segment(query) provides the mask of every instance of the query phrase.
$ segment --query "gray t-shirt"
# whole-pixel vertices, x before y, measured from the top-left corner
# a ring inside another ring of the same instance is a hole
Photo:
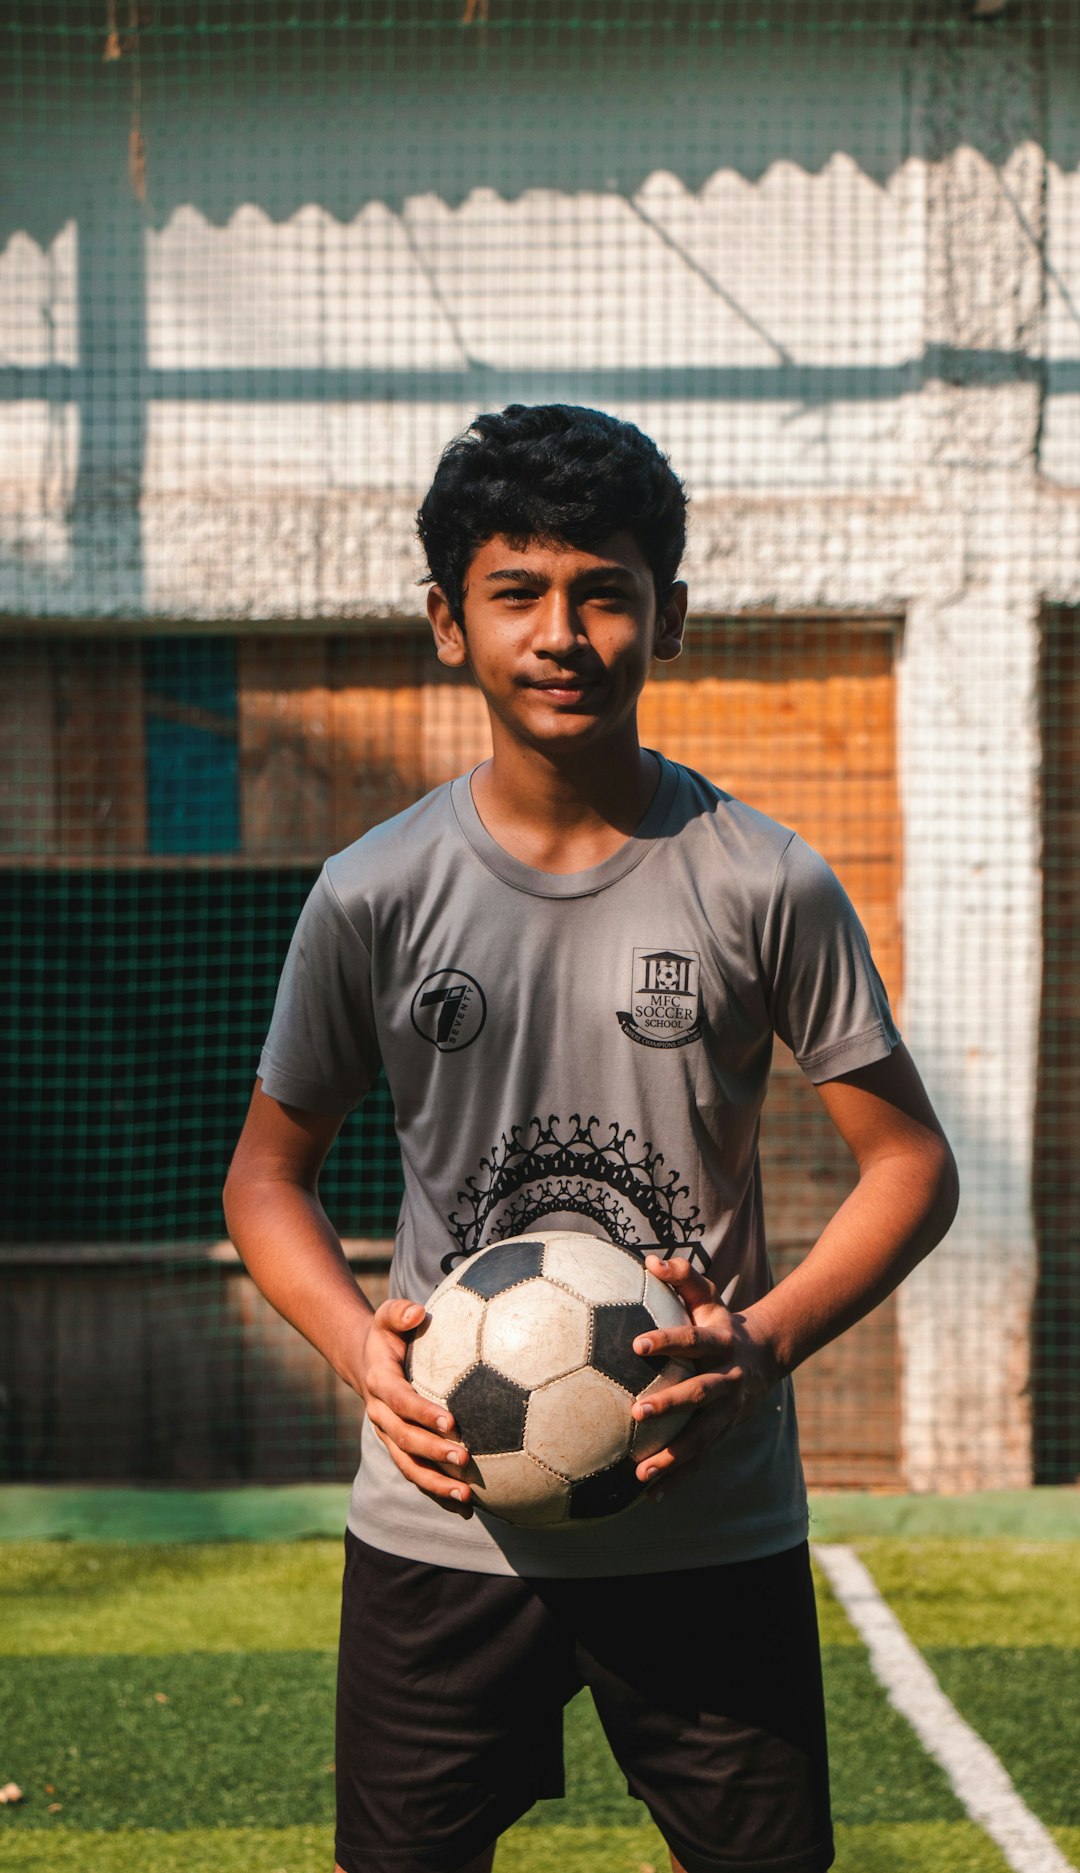
[[[658,790],[636,833],[600,866],[568,875],[537,872],[508,854],[485,830],[463,775],[327,861],[293,937],[260,1067],[264,1090],[282,1102],[328,1114],[350,1111],[385,1066],[396,1113],[405,1184],[389,1290],[422,1301],[460,1259],[492,1241],[545,1227],[579,1229],[626,1243],[659,1243],[708,1270],[731,1308],[747,1306],[769,1289],[757,1136],[775,1030],[816,1083],[884,1058],[899,1039],[862,927],[834,873],[798,836],[661,756]],[[806,1509],[790,1382],[785,1382],[657,1503],[646,1501],[607,1522],[543,1531],[521,1531],[478,1513],[469,1521],[445,1512],[402,1477],[368,1423],[348,1521],[366,1542],[401,1556],[485,1572],[536,1575],[630,1574],[750,1558],[792,1546],[806,1535]]]

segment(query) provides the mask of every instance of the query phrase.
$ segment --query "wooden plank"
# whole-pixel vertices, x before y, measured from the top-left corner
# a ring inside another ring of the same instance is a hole
[[[355,1471],[362,1405],[313,1350],[264,1303],[237,1259],[169,1273],[154,1260],[140,1267],[49,1265],[47,1246],[36,1247],[37,1262],[6,1266],[0,1325],[0,1480],[145,1479],[182,1483],[237,1481],[249,1475],[302,1478],[313,1473],[348,1480]],[[385,1297],[391,1242],[363,1245],[359,1280],[375,1305]]]
[[[31,1269],[5,1274],[3,1304],[0,1308],[0,1478],[6,1481],[49,1480],[54,1477],[53,1454],[55,1416],[56,1360],[54,1285],[49,1277]]]
[[[146,1478],[150,1474],[147,1369],[152,1350],[146,1346],[143,1281],[140,1273],[71,1271],[55,1287],[56,1406],[54,1451],[57,1476],[88,1481]]]
[[[332,741],[332,712],[325,637],[310,639],[263,636],[241,639],[237,647],[237,691],[242,843],[245,854],[289,859],[302,852],[328,853],[333,847],[333,797],[335,768]]]
[[[210,1264],[178,1274],[155,1268],[143,1276],[146,1327],[151,1354],[148,1373],[149,1469],[156,1480],[180,1483],[239,1481],[244,1477],[244,1428],[242,1407],[243,1323],[237,1303],[237,1283],[250,1279],[236,1265]]]
[[[441,673],[424,638],[387,634],[294,642],[268,637],[242,640],[238,649],[242,821],[245,858],[329,852],[403,809],[435,785],[491,753],[483,699],[464,679]]]
[[[370,828],[403,810],[426,791],[418,687],[423,661],[424,643],[387,633],[383,636],[332,640],[331,663],[333,685],[334,845],[340,848]]]
[[[895,1297],[890,1297],[877,1310],[807,1362],[795,1375],[795,1390],[804,1470],[811,1489],[898,1489],[903,1483],[897,1432],[900,1401],[900,1356]],[[785,1268],[783,1256],[779,1257],[779,1271]]]
[[[711,676],[696,681],[672,682],[643,691],[639,712],[644,738],[700,750],[697,765],[704,759],[733,776],[749,775],[760,781],[776,773],[803,774],[815,780],[826,778],[834,761],[849,772],[870,772],[887,778],[894,770],[888,754],[894,742],[892,685],[879,678],[865,683],[804,681],[787,685],[739,683]]]
[[[492,748],[489,722],[485,705],[479,691],[458,673],[454,673],[452,681],[424,683],[420,697],[425,787],[432,788],[474,767],[491,756]]]
[[[263,1480],[301,1479],[315,1475],[350,1480],[356,1470],[363,1406],[356,1394],[339,1379],[321,1355],[271,1309],[247,1276],[236,1276],[234,1303],[241,1317],[244,1346],[244,1389],[242,1413],[245,1430],[245,1475]],[[388,1252],[379,1266],[374,1259],[356,1277],[374,1307],[387,1297]]]
[[[899,1418],[900,1355],[895,1304],[891,1299],[798,1370],[795,1383],[802,1453],[808,1481],[815,1488],[897,1488],[902,1482]],[[762,1164],[770,1261],[779,1280],[801,1260],[857,1180],[850,1153],[829,1122],[818,1097],[795,1066],[787,1049],[780,1043],[762,1126]]]
[[[100,642],[70,642],[54,647],[57,848],[65,855],[106,856],[146,852],[146,761],[141,644],[107,639]]]
[[[901,831],[896,769],[891,628],[857,637],[820,623],[777,633],[773,642],[711,643],[709,658],[697,657],[700,682],[680,685],[677,676],[651,694],[660,699],[666,718],[656,722],[657,737],[732,793],[795,828],[833,864],[865,924],[881,973],[894,1000],[900,995],[902,973],[899,912]]]
[[[788,1048],[778,1039],[774,1045],[774,1062],[761,1130],[761,1148],[768,1245],[805,1253],[854,1186],[857,1174],[849,1151],[829,1121],[819,1097],[795,1063]]]
[[[879,968],[894,1000],[903,983],[900,916],[901,838],[894,721],[893,630],[841,633],[828,620],[778,625],[773,637],[712,634],[643,695],[641,712],[642,734],[747,802],[796,829],[834,865],[866,926]],[[807,1478],[817,1487],[899,1487],[902,1481],[899,1423],[900,1356],[895,1306],[891,1301],[800,1370],[795,1381]],[[779,1042],[762,1129],[763,1180],[770,1254],[778,1279],[798,1263],[855,1182],[855,1167],[814,1092]]]
[[[282,1481],[335,1476],[337,1429],[333,1400],[334,1375],[322,1356],[274,1311],[248,1278],[238,1278],[236,1295],[244,1346],[242,1414],[244,1427],[244,1473],[249,1480]]]
[[[91,1266],[119,1265],[130,1268],[168,1264],[172,1268],[218,1264],[240,1267],[240,1258],[233,1244],[228,1239],[211,1243],[162,1241],[140,1242],[125,1241],[111,1242],[17,1243],[0,1245],[0,1270],[12,1266],[32,1266],[47,1270],[68,1265]],[[382,1273],[388,1268],[394,1244],[391,1238],[343,1238],[343,1247],[348,1261],[357,1268]]]
[[[900,1441],[900,1354],[895,1303],[892,1299],[815,1356],[796,1373],[796,1396],[804,1467],[811,1488],[899,1488],[903,1480]],[[855,1183],[856,1173],[850,1154],[828,1120],[820,1100],[793,1063],[787,1050],[780,1043],[762,1125],[762,1169],[769,1254],[776,1279],[782,1279],[804,1256]]]
[[[0,640],[0,851],[14,855],[45,854],[55,841],[56,789],[54,734],[54,690],[49,644],[24,638]]]
[[[785,615],[762,625],[746,626],[735,620],[713,621],[690,620],[682,657],[672,664],[654,666],[650,682],[656,685],[715,676],[756,685],[798,682],[854,674],[862,679],[888,673],[894,662],[899,635],[896,623],[886,620],[807,619]]]

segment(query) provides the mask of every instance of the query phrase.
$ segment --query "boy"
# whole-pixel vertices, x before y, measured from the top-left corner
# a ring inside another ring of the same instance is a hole
[[[879,1302],[944,1234],[956,1205],[953,1158],[894,1024],[859,923],[832,872],[791,833],[638,743],[636,706],[651,660],[678,656],[688,596],[677,575],[685,531],[685,491],[655,445],[630,425],[582,408],[517,406],[480,418],[446,450],[418,518],[431,576],[427,609],[440,661],[469,671],[490,712],[494,757],[330,859],[298,923],[225,1199],[231,1234],[260,1288],[366,1400],[362,1458],[349,1516],[338,1693],[338,1873],[487,1873],[498,1835],[538,1798],[561,1792],[561,1706],[586,1682],[632,1792],[648,1802],[680,1873],[818,1873],[832,1862],[820,1673],[790,1377],[794,1367]],[[522,1531],[473,1512],[465,1452],[445,1411],[419,1398],[403,1376],[406,1345],[441,1274],[480,1246],[543,1224],[662,1245],[650,1266],[686,1303],[687,1326],[635,1341],[638,1352],[678,1349],[696,1371],[642,1411],[695,1404],[689,1426],[638,1470],[649,1496],[623,1516],[570,1530]],[[765,1253],[756,1137],[774,1030],[791,1046],[857,1161],[859,1181],[802,1264],[773,1288]],[[358,1292],[316,1192],[319,1169],[343,1119],[383,1064],[393,1095],[406,1181],[388,1300],[374,1313]]]

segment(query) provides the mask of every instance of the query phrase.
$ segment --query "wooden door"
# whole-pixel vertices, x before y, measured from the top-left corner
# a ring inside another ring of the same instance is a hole
[[[897,626],[887,619],[779,619],[699,622],[690,629],[685,656],[660,670],[642,699],[642,737],[802,834],[837,870],[867,930],[877,963],[896,1009],[903,981],[900,918],[901,838],[896,768],[894,664]],[[895,1303],[891,1300],[805,1366],[795,1379],[804,1462],[812,1486],[900,1488],[899,1352]],[[854,1182],[852,1161],[787,1050],[778,1041],[762,1140],[766,1221],[771,1261],[778,1279],[801,1259]]]

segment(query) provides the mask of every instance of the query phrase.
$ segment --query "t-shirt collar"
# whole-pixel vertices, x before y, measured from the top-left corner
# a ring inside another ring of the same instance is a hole
[[[679,770],[660,753],[653,751],[659,765],[659,781],[651,801],[640,823],[615,852],[595,867],[567,874],[546,872],[530,867],[510,854],[493,838],[481,820],[472,795],[472,772],[458,777],[451,783],[451,803],[461,833],[486,868],[512,887],[544,898],[574,898],[597,894],[626,875],[640,863],[663,830],[671,812],[678,787]]]

